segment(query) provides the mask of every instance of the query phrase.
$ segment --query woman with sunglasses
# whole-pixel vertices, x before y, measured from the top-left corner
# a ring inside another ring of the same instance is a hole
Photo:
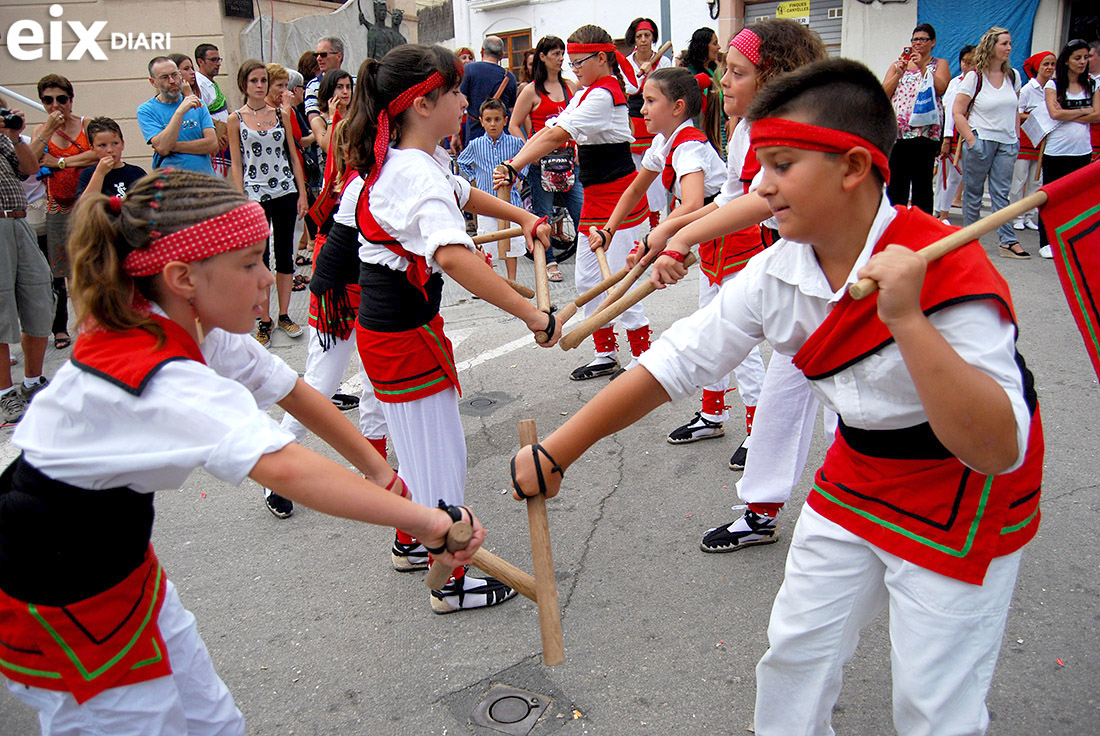
[[[890,181],[886,190],[892,204],[906,206],[910,203],[928,213],[933,214],[933,172],[935,160],[939,152],[943,126],[942,98],[952,78],[947,60],[931,56],[936,40],[935,30],[930,24],[921,23],[913,31],[909,46],[904,49],[902,54],[887,70],[883,83],[884,90],[891,98],[898,124],[898,138],[890,155]],[[930,80],[935,92],[934,97],[940,120],[934,124],[910,125],[919,90]]]
[[[1092,151],[1089,124],[1100,123],[1100,90],[1090,77],[1088,66],[1089,45],[1085,40],[1076,39],[1070,41],[1058,55],[1053,78],[1046,82],[1044,89],[1046,107],[1051,118],[1060,122],[1046,137],[1046,144],[1041,164],[1044,184],[1048,184],[1089,164]],[[1042,216],[1040,213],[1040,255],[1045,258],[1053,258],[1046,231],[1042,226]]]
[[[74,94],[71,82],[61,75],[48,74],[39,80],[37,86],[39,97],[48,115],[46,121],[35,129],[31,143],[32,152],[39,160],[42,166],[50,168],[50,176],[45,179],[47,192],[46,237],[46,255],[51,267],[54,291],[57,299],[53,328],[55,349],[68,348],[72,342],[67,326],[68,320],[66,279],[69,275],[69,263],[66,245],[69,217],[77,199],[78,180],[81,168],[98,163],[98,157],[89,140],[85,118],[76,116],[72,112]]]

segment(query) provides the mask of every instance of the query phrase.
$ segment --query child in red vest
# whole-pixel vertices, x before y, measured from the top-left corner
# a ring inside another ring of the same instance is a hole
[[[794,531],[783,583],[775,601],[768,630],[770,648],[757,667],[756,733],[762,736],[831,732],[831,711],[840,691],[843,666],[855,650],[862,627],[889,609],[895,726],[899,733],[984,733],[989,721],[985,705],[1022,551],[1038,528],[1043,442],[1033,381],[1016,349],[1016,321],[1007,285],[975,241],[930,264],[914,252],[954,230],[921,211],[891,207],[883,191],[889,176],[887,155],[897,135],[892,107],[875,75],[858,62],[838,59],[814,63],[773,80],[746,110],[763,175],[757,191],[776,218],[782,239],[755,258],[709,305],[666,331],[635,369],[613,382],[541,444],[516,453],[514,485],[517,497],[542,490],[556,496],[563,473],[593,442],[632,423],[666,400],[692,395],[694,387],[722,375],[765,338],[807,375],[816,396],[840,415],[839,429]],[[864,276],[878,282],[878,294],[857,302],[846,291]]]

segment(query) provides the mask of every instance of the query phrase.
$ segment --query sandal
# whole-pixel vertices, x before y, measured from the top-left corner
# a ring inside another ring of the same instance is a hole
[[[72,339],[68,334],[62,333],[57,334],[59,335],[55,335],[54,342],[55,349],[66,349],[72,345]]]
[[[547,268],[548,280],[552,282],[562,282],[564,277],[556,263],[554,264],[550,264]]]
[[[296,273],[293,280],[292,291],[295,292],[299,292],[305,290],[310,282],[310,278]]]
[[[298,266],[308,266],[312,265],[312,261],[308,255],[297,255],[295,259],[295,264]]]
[[[999,245],[999,247],[1001,256],[1006,258],[1019,259],[1030,259],[1030,254],[1017,242],[1012,243]]]

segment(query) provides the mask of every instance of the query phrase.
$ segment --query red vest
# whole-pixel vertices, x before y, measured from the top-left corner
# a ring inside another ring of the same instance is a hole
[[[819,513],[886,551],[944,576],[980,585],[991,560],[1019,549],[1033,537],[1038,527],[1044,443],[1038,406],[1034,405],[1028,445],[1022,466],[1011,473],[988,477],[969,468],[948,453],[906,454],[909,448],[897,447],[898,454],[867,454],[853,449],[840,430],[815,480],[808,502]],[[822,325],[808,339],[793,360],[810,380],[828,377],[881,350],[894,340],[877,315],[877,296],[856,301],[846,294]],[[992,300],[1015,322],[1008,286],[975,241],[929,264],[921,294],[921,306],[925,314],[965,301]],[[899,213],[875,246],[876,253],[891,242],[918,249],[957,229],[943,224],[923,212],[896,207]],[[1021,364],[1026,391],[1030,391],[1030,375]]]
[[[754,255],[764,250],[766,244],[762,242],[760,226],[753,226],[728,234],[699,245],[700,268],[712,285],[719,285],[727,278],[743,269]],[[761,169],[754,150],[750,147],[747,153],[742,167],[740,179],[747,194],[754,175]],[[704,134],[693,128],[699,136],[693,140],[707,140]],[[666,163],[666,173],[671,166],[671,154]]]

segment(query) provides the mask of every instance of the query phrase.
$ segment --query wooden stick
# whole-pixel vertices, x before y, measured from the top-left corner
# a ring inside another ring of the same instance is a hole
[[[523,235],[523,230],[521,226],[515,226],[505,230],[501,230],[487,233],[475,236],[472,240],[475,245],[479,245],[491,242],[498,241],[503,238],[519,237]]]
[[[536,305],[539,310],[549,314],[551,308],[551,304],[549,292],[549,280],[546,261],[546,253],[537,239],[533,248],[535,272],[535,291]],[[550,338],[546,331],[541,330],[534,333],[536,342],[540,344],[548,342]]]
[[[639,260],[635,265],[619,283],[612,289],[608,293],[606,298],[597,311],[605,309],[623,296],[635,283],[641,274],[645,272],[652,261],[645,263],[640,257]]]
[[[556,313],[557,320],[563,324],[573,317],[581,306],[583,306],[622,280],[629,271],[624,267],[600,283],[589,289]]]
[[[510,237],[504,236],[500,236],[497,242],[499,259],[503,261],[507,256],[508,251],[510,250]],[[497,197],[506,203],[511,204],[511,193],[512,187],[510,184],[503,186],[497,190]],[[498,233],[505,231],[508,227],[511,221],[504,219],[498,219]]]
[[[469,543],[473,534],[471,523],[464,521],[457,521],[452,524],[448,532],[445,544],[448,551],[455,552],[464,549]],[[433,564],[427,573],[426,580],[427,586],[433,590],[441,590],[451,577],[453,570],[441,564]]]
[[[525,298],[529,299],[535,296],[535,291],[529,287],[506,277],[502,277],[512,289]]]
[[[535,578],[486,550],[479,548],[472,557],[475,566],[510,586],[529,599],[536,601]],[[467,521],[454,522],[448,533],[446,544],[449,551],[453,552],[466,548],[472,536],[472,527]],[[433,565],[426,577],[427,588],[439,591],[447,582],[454,571],[442,565]]]
[[[665,53],[672,49],[673,45],[671,41],[666,41],[654,55],[651,59],[641,64],[640,67],[643,75],[648,73],[651,69],[653,65],[659,63],[660,57],[664,56]]]
[[[1049,135],[1044,137],[1039,146],[1035,172],[1034,177],[1034,181],[1039,181],[1042,173],[1042,163]]]
[[[546,508],[546,498],[542,493],[526,499],[533,560],[536,594],[543,650],[543,661],[548,667],[564,663],[563,638]],[[534,420],[527,419],[519,422],[520,446],[536,445],[538,440]]]
[[[631,307],[656,290],[651,281],[647,281],[642,285],[637,287],[633,291],[619,299],[605,309],[600,310],[582,322],[573,330],[562,338],[559,343],[563,350],[569,350],[576,347],[598,329],[608,324]],[[698,257],[693,253],[689,253],[686,257],[683,265],[688,268],[696,262]]]
[[[611,276],[611,271],[607,259],[605,248],[601,246],[596,248],[595,253],[602,278],[606,280]]]
[[[931,262],[997,228],[1036,207],[1040,207],[1047,202],[1047,193],[1041,190],[1022,199],[917,251],[927,262]],[[849,288],[849,292],[854,299],[861,299],[875,292],[878,287],[877,282],[869,278],[862,278]],[[569,336],[565,336],[561,342],[564,343]]]

